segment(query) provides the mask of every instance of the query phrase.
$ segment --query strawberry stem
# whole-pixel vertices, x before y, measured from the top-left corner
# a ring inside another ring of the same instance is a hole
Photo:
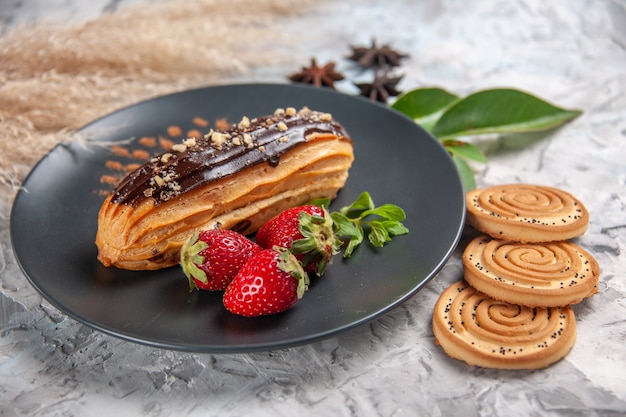
[[[208,278],[205,271],[204,271],[197,266],[203,263],[204,259],[200,253],[208,247],[207,243],[199,239],[199,234],[196,232],[184,243],[181,249],[181,255],[180,264],[189,282],[190,292],[197,288],[194,279],[204,283],[208,283]]]
[[[291,251],[296,255],[303,254],[302,261],[303,265],[315,264],[316,269],[315,271],[318,276],[322,275],[335,254],[339,253],[342,242],[335,234],[334,230],[333,221],[329,212],[323,207],[324,216],[312,215],[304,211],[300,212],[298,216],[299,229],[303,238],[294,241],[291,246]]]
[[[302,265],[298,259],[292,254],[290,250],[279,246],[274,246],[273,249],[279,253],[278,262],[279,260],[278,267],[283,271],[290,274],[298,283],[296,292],[299,300],[308,289],[310,281],[308,275],[304,270]]]

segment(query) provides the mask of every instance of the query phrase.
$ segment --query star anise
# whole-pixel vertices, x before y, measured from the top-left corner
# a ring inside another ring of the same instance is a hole
[[[314,58],[312,58],[310,67],[302,67],[301,71],[288,77],[292,81],[302,83],[311,84],[317,87],[326,86],[334,89],[334,82],[345,79],[343,75],[335,70],[335,62],[329,62],[323,66],[319,66]]]
[[[382,68],[387,66],[392,67],[396,67],[401,65],[401,59],[408,57],[408,55],[396,51],[386,44],[380,47],[376,46],[376,41],[372,39],[372,43],[370,47],[357,47],[351,46],[352,50],[352,54],[347,58],[356,62],[361,66],[367,68]]]
[[[367,97],[372,100],[384,103],[387,103],[389,97],[398,96],[401,92],[396,87],[397,85],[404,76],[391,77],[386,73],[380,75],[376,75],[372,83],[364,83],[356,84],[360,91],[360,95]]]

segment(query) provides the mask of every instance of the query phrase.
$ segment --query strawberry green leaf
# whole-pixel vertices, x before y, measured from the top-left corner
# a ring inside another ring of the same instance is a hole
[[[296,290],[298,299],[302,298],[303,294],[307,291],[310,283],[309,277],[305,272],[300,262],[296,258],[288,249],[276,246],[273,249],[279,253],[278,258],[278,267],[283,271],[290,274],[293,278],[297,280],[297,290]]]
[[[198,239],[198,233],[196,232],[182,245],[180,256],[180,264],[185,274],[189,281],[190,292],[196,287],[194,280],[194,278],[204,283],[208,283],[208,278],[205,271],[204,271],[197,266],[200,265],[204,262],[204,257],[199,253],[209,247],[207,243]]]
[[[323,207],[324,216],[316,215],[312,215],[304,211],[300,212],[298,216],[298,228],[303,237],[292,242],[291,247],[291,252],[296,255],[303,254],[302,261],[303,265],[317,264],[316,272],[319,277],[323,274],[330,260],[325,257],[331,257],[340,252],[342,242],[336,235],[334,231],[334,222],[329,212]]]
[[[557,107],[537,97],[525,92],[513,89],[491,89],[477,92],[457,101],[447,108],[432,129],[432,133],[441,140],[462,136],[492,133],[513,133],[542,131],[557,127],[573,119],[582,113],[578,110],[570,110]]]
[[[392,104],[392,108],[410,117],[425,129],[431,131],[437,121],[448,107],[459,99],[459,97],[447,91],[440,88],[434,88],[421,88],[410,91],[400,95],[396,101]]]
[[[451,139],[449,139],[442,142],[446,149],[452,154],[463,158],[480,162],[486,163],[487,159],[483,152],[477,147],[469,143]]]

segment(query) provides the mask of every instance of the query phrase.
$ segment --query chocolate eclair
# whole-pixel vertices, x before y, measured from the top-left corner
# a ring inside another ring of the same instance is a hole
[[[298,111],[294,108],[278,109],[271,115],[254,118],[243,117],[240,122],[223,131],[212,131],[198,139],[190,138],[174,146],[168,151],[156,156],[126,177],[104,201],[98,215],[98,228],[96,239],[98,258],[104,265],[133,270],[153,270],[176,265],[179,261],[179,251],[184,241],[196,230],[214,228],[231,229],[249,235],[282,210],[322,197],[334,198],[345,183],[354,157],[352,142],[345,129],[330,114],[311,110],[306,107]]]

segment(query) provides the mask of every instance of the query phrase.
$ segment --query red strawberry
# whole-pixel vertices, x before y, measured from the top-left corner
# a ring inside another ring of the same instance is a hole
[[[215,229],[202,231],[191,236],[184,244],[181,249],[181,257],[180,264],[189,281],[190,290],[196,289],[213,290],[224,290],[247,260],[263,248],[239,233],[225,229]]]
[[[285,311],[294,305],[303,295],[308,288],[309,280],[300,263],[286,248],[276,247],[271,249],[265,249],[256,253],[249,259],[226,289],[223,298],[223,303],[227,310],[235,314],[250,317],[275,314]]]
[[[327,210],[322,207],[311,205],[305,205],[292,208],[283,211],[263,225],[256,234],[256,241],[262,248],[270,248],[278,246],[290,249],[301,262],[307,272],[314,272],[318,275],[322,275],[334,255],[339,252],[342,243],[336,236],[333,230],[333,221]]]

